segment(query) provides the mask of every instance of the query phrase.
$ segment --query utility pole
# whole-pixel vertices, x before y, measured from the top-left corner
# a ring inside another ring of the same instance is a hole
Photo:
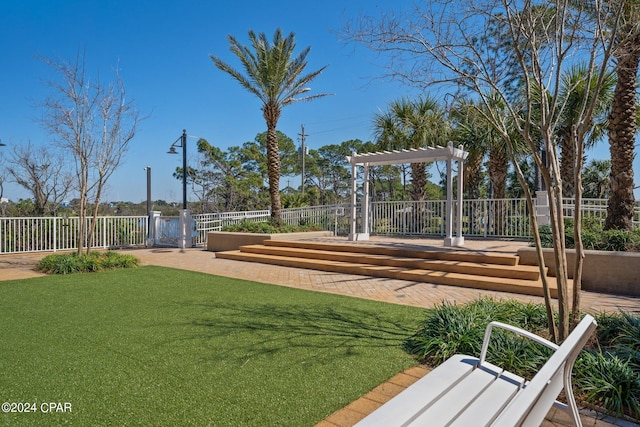
[[[302,164],[301,187],[301,191],[302,195],[304,195],[304,191],[305,169],[305,158],[306,152],[305,141],[305,137],[310,135],[304,133],[305,132],[304,125],[301,125],[301,133],[297,134],[300,136],[301,142],[301,148]]]

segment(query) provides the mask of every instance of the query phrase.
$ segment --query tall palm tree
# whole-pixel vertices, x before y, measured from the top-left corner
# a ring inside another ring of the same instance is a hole
[[[583,174],[584,198],[595,198],[599,199],[608,198],[610,187],[610,181],[611,160],[593,160],[583,168]]]
[[[617,60],[616,72],[617,80],[612,106],[609,124],[609,137],[611,161],[611,188],[605,225],[605,229],[617,229],[632,230],[632,225],[635,201],[633,190],[634,184],[633,163],[635,138],[637,129],[636,124],[636,91],[637,77],[640,60],[640,29],[637,24],[640,17],[640,1],[626,1],[620,41],[616,46],[614,53]]]
[[[557,133],[561,150],[560,173],[562,181],[562,187],[563,197],[573,197],[575,193],[575,171],[582,168],[583,159],[577,159],[573,142],[572,132],[578,124],[578,118],[582,116],[581,111],[585,94],[596,96],[592,122],[587,126],[589,130],[586,139],[586,146],[591,148],[604,134],[608,123],[607,116],[610,110],[615,82],[615,75],[608,72],[598,94],[594,94],[595,90],[598,84],[597,76],[593,76],[590,82],[586,82],[588,71],[586,64],[580,64],[573,67],[562,76],[559,97],[560,113],[561,117],[558,121]]]
[[[612,102],[608,128],[611,162],[610,191],[605,229],[619,229],[632,230],[632,224],[635,200],[633,191],[634,187],[634,174],[633,170],[634,146],[637,129],[637,103],[636,96],[637,76],[640,63],[640,27],[637,23],[640,19],[640,0],[606,0],[606,6],[612,10],[619,10],[621,14],[613,13],[614,18],[607,22],[609,31],[613,38],[613,53],[615,60],[616,85]],[[587,5],[595,17],[599,11],[595,1],[571,0],[578,4]]]
[[[310,50],[309,46],[294,58],[293,54],[296,46],[294,33],[290,33],[287,37],[283,37],[281,29],[276,29],[271,43],[263,32],[258,35],[252,31],[248,33],[251,47],[240,44],[238,40],[229,34],[228,39],[231,51],[239,59],[244,69],[245,74],[215,56],[209,55],[217,68],[227,73],[240,83],[244,88],[258,97],[263,104],[261,108],[267,127],[267,162],[272,221],[277,224],[281,224],[281,205],[279,188],[280,174],[280,163],[278,141],[276,128],[283,107],[299,101],[306,101],[328,95],[321,94],[299,97],[311,90],[306,85],[317,77],[327,67],[325,66],[316,71],[303,75],[307,62],[306,58]]]

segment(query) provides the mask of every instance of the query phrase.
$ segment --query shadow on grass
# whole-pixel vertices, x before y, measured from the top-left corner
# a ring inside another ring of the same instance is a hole
[[[233,353],[242,354],[242,357],[271,354],[298,349],[313,353],[313,357],[331,358],[364,352],[370,353],[374,348],[401,348],[403,341],[415,331],[415,326],[409,318],[371,310],[327,305],[287,305],[265,304],[243,305],[221,303],[215,304],[189,304],[211,314],[194,319],[187,326],[195,328],[197,332],[184,339],[198,339],[222,342],[232,340],[233,348],[226,351],[224,357],[228,357]],[[217,347],[222,351],[224,344]]]

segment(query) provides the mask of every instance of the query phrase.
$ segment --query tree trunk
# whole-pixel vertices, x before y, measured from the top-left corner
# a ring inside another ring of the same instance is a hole
[[[562,182],[563,197],[573,197],[574,195],[575,182],[574,178],[575,174],[575,163],[576,157],[571,138],[569,134],[561,136],[560,141],[561,155],[560,170],[560,174]]]
[[[269,190],[271,205],[271,219],[274,224],[278,226],[282,224],[282,212],[279,185],[280,175],[280,165],[279,148],[276,127],[280,113],[280,109],[274,105],[265,105],[263,108],[263,113],[267,126],[267,161],[269,185]]]
[[[489,164],[488,164],[490,179],[493,189],[492,199],[504,199],[506,195],[506,182],[508,166],[508,159],[506,151],[502,148],[492,147],[489,154]],[[495,203],[495,207],[493,215],[494,233],[499,236],[505,234],[505,204],[501,201]]]
[[[426,163],[411,163],[411,179],[412,183],[411,192],[411,196],[412,200],[417,201],[423,201],[425,196],[425,189],[427,181],[426,170]]]
[[[619,48],[623,52],[618,54],[617,79],[609,125],[609,135],[611,162],[611,188],[605,224],[605,229],[618,229],[631,231],[635,201],[633,192],[634,184],[633,162],[636,127],[636,80],[640,58],[640,52],[638,48],[640,44],[640,38],[635,38]]]

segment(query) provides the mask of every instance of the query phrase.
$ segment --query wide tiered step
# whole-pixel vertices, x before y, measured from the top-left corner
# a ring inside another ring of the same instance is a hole
[[[252,245],[242,246],[238,251],[218,252],[215,257],[221,258],[327,271],[449,285],[541,296],[543,292],[538,267],[518,265],[518,257],[514,255],[494,254],[487,252],[475,252],[459,250],[437,251],[412,248],[402,248],[363,244],[365,245],[296,241],[268,240],[262,245]],[[554,279],[550,278],[551,296],[558,297]]]

